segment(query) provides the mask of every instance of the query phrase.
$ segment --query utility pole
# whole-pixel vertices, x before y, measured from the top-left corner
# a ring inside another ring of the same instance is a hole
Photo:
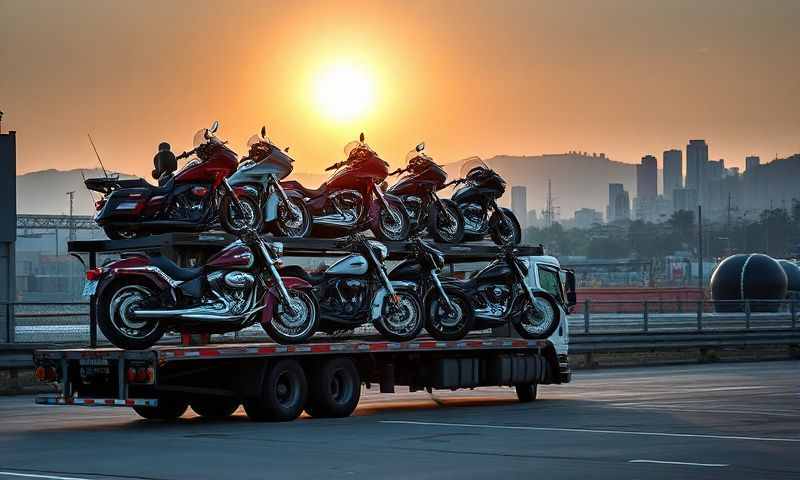
[[[75,191],[70,191],[65,193],[69,198],[69,241],[73,241],[76,240],[76,231],[74,225],[73,215],[74,201],[74,197]]]
[[[546,216],[545,223],[548,228],[552,226],[553,207],[552,202],[551,180],[548,178],[548,189],[546,203]]]
[[[2,118],[4,114],[4,112],[0,110],[0,133],[2,133]]]
[[[703,260],[703,234],[702,211],[702,206],[698,204],[698,260],[699,258],[698,267],[698,286],[701,291],[705,290],[704,289]]]

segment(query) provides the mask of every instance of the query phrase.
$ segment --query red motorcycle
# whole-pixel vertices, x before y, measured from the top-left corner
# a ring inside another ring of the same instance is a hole
[[[116,177],[94,178],[85,180],[86,188],[103,193],[104,197],[96,203],[97,213],[94,219],[110,239],[124,239],[156,233],[180,231],[205,231],[217,225],[218,221],[231,234],[245,227],[258,230],[262,227],[263,217],[258,210],[258,198],[245,185],[233,187],[225,179],[236,171],[239,163],[237,155],[215,136],[219,123],[215,121],[210,128],[200,130],[195,136],[193,149],[176,156],[178,160],[197,154],[197,158],[190,161],[176,173],[168,172],[159,179],[159,186],[151,185],[143,179],[131,180],[120,180]],[[242,200],[238,208],[224,198],[234,194]]]
[[[164,256],[131,255],[102,267],[88,271],[85,293],[94,294],[97,302],[98,325],[107,339],[117,347],[125,349],[146,349],[153,345],[169,330],[185,333],[220,333],[240,330],[260,321],[267,334],[280,343],[296,343],[304,341],[316,331],[319,323],[318,305],[309,283],[302,279],[293,277],[281,277],[276,268],[284,246],[276,242],[266,242],[254,229],[246,228],[239,233],[240,238],[210,258],[204,266],[183,268]]]
[[[308,189],[296,181],[280,182],[287,192],[299,192],[303,197],[313,220],[311,235],[321,237],[337,237],[347,235],[361,230],[368,226],[377,238],[389,241],[402,241],[408,238],[410,227],[410,221],[401,199],[384,192],[385,188],[384,180],[388,174],[388,164],[377,155],[364,141],[363,132],[358,141],[351,142],[345,146],[345,160],[328,167],[326,171],[337,170],[330,178],[317,189]]]

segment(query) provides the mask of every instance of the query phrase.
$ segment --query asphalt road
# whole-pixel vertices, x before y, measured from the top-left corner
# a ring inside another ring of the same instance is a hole
[[[68,479],[124,478],[129,479],[403,478],[584,479],[748,479],[800,479],[800,362],[766,362],[627,369],[576,373],[572,385],[542,387],[539,401],[520,405],[511,390],[495,388],[470,391],[383,395],[367,392],[354,417],[322,421],[304,417],[288,424],[258,424],[249,421],[241,410],[231,420],[208,422],[189,412],[175,424],[144,422],[128,409],[35,406],[31,397],[0,397],[0,480],[19,478]]]

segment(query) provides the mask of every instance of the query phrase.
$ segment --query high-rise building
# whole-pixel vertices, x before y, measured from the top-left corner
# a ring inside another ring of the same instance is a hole
[[[687,164],[686,177],[686,189],[694,189],[697,193],[697,201],[702,205],[704,193],[707,189],[705,176],[706,168],[708,161],[708,146],[704,140],[701,139],[689,140],[686,150],[686,160]]]
[[[531,210],[529,210],[527,214],[527,218],[528,226],[539,227],[539,221],[536,208]]]
[[[663,152],[663,194],[665,198],[672,199],[673,191],[677,189],[683,188],[682,150],[672,149]]]
[[[658,193],[657,186],[657,159],[651,155],[642,156],[641,164],[636,166],[637,186],[637,197],[641,200],[651,200],[656,198]]]
[[[747,156],[745,159],[746,172],[749,172],[756,168],[760,166],[760,157],[758,156]]]
[[[593,224],[602,223],[603,218],[602,213],[596,210],[588,208],[582,208],[575,211],[574,217],[575,221],[575,227],[579,229],[589,229]]]
[[[620,183],[609,183],[609,190],[608,203],[606,211],[606,216],[607,222],[611,222],[616,218],[616,213],[614,208],[617,195],[624,191],[624,185]]]
[[[691,188],[684,188],[682,189],[675,189],[673,197],[673,206],[675,211],[684,210],[692,211],[696,209],[698,202],[696,190]]]
[[[512,211],[518,220],[523,231],[527,228],[528,224],[527,192],[526,186],[512,186],[511,191],[511,207]]]

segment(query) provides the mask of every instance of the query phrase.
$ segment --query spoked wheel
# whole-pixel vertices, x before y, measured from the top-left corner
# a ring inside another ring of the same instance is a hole
[[[400,341],[407,341],[417,337],[423,326],[420,304],[413,292],[405,291],[396,291],[396,299],[393,299],[387,294],[383,301],[381,316],[373,322],[376,329],[385,337],[391,340]]]
[[[289,206],[285,205],[284,202],[280,202],[277,208],[277,218],[274,222],[274,229],[276,235],[294,238],[301,238],[306,237],[310,233],[312,221],[310,213],[306,205],[301,198],[294,197],[289,197]]]
[[[559,325],[561,312],[554,298],[549,293],[538,291],[533,293],[536,308],[531,308],[529,300],[524,295],[521,301],[519,316],[516,320],[512,320],[515,328],[521,337],[528,339],[542,339],[547,338],[552,335]]]
[[[158,399],[158,405],[154,407],[146,406],[134,406],[133,409],[137,414],[146,419],[153,420],[174,421],[184,414],[188,407],[188,402],[184,400],[176,399],[168,397]]]
[[[191,407],[194,412],[205,418],[223,418],[231,416],[238,408],[240,404],[239,400],[234,398],[220,397],[202,397],[191,400]]]
[[[254,398],[246,399],[244,403],[245,410],[249,418],[256,421],[291,421],[300,415],[307,400],[308,387],[306,378],[303,369],[297,361],[290,359],[283,359],[270,366],[264,376],[259,395]]]
[[[437,242],[452,243],[460,243],[464,237],[464,220],[458,205],[449,200],[443,200],[444,209],[439,202],[431,205],[431,210],[429,231],[433,237]]]
[[[315,333],[319,324],[318,306],[315,297],[308,290],[289,289],[288,293],[291,300],[291,312],[284,307],[281,313],[277,304],[270,323],[261,324],[269,336],[279,343],[284,344],[302,343]]]
[[[388,208],[382,208],[379,214],[378,225],[373,232],[378,239],[389,241],[402,241],[407,239],[410,231],[410,223],[408,215],[403,207],[393,204],[389,204]]]
[[[359,402],[361,390],[361,382],[358,370],[352,360],[348,358],[337,358],[325,362],[316,372],[310,383],[309,397],[305,409],[308,414],[314,417],[345,417],[350,415],[354,410]]]
[[[436,290],[432,290],[426,310],[425,328],[432,337],[439,340],[458,340],[465,337],[472,328],[473,322],[472,308],[466,295],[460,291],[448,289],[446,291],[452,307],[448,308],[446,302],[441,298]]]
[[[164,327],[158,319],[135,319],[133,312],[137,309],[147,305],[152,299],[156,298],[155,288],[151,285],[143,283],[126,283],[118,282],[111,285],[98,301],[98,324],[102,332],[109,341],[116,346],[123,349],[146,349],[156,343],[164,334]]]
[[[494,243],[498,245],[502,245],[511,244],[516,245],[520,243],[522,236],[521,227],[518,220],[512,211],[502,207],[502,216],[498,210],[494,212],[490,220],[490,235]]]
[[[220,222],[224,230],[229,233],[235,234],[249,227],[259,232],[263,224],[263,216],[261,211],[255,201],[249,198],[241,197],[239,199],[242,211],[239,211],[230,195],[226,195],[223,200],[221,205]]]

